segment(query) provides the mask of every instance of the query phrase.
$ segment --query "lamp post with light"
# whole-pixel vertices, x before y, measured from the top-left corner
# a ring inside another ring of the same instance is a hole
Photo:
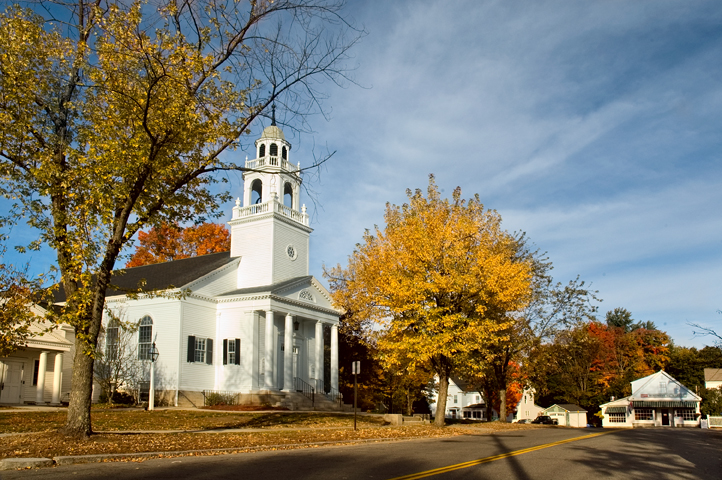
[[[154,410],[154,365],[156,361],[159,356],[159,352],[156,345],[154,341],[149,351],[149,355],[151,362],[150,374],[149,395],[148,411]]]

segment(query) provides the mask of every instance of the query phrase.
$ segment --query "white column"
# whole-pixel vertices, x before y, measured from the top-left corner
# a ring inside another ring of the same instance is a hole
[[[36,404],[44,404],[44,388],[45,378],[47,366],[47,351],[41,351],[39,359],[39,363],[37,379],[36,400]]]
[[[60,400],[62,381],[63,357],[63,352],[58,352],[55,356],[54,369],[53,390],[51,404],[59,404]]]
[[[331,331],[330,329],[331,336],[330,343],[331,341],[330,364],[330,377],[331,387],[334,391],[338,391],[338,326],[334,324],[335,325],[331,325]]]
[[[286,392],[293,392],[293,380],[292,376],[293,362],[293,317],[291,314],[287,314],[285,318],[284,345],[284,381],[283,390]]]
[[[274,315],[272,310],[266,311],[265,334],[265,353],[264,368],[265,386],[268,391],[274,389],[273,372],[274,344],[275,346],[273,331],[273,327]]]
[[[321,321],[317,321],[315,328],[316,359],[316,385],[317,393],[322,393],[320,390],[321,384],[317,381],[325,379],[324,378],[323,354],[324,348],[323,325]]]

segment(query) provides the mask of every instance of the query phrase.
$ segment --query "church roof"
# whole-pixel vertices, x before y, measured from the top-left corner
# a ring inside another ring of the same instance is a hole
[[[220,296],[231,296],[267,292],[273,294],[280,293],[289,287],[296,284],[309,283],[313,277],[309,274],[308,276],[294,277],[271,285],[267,285],[243,288],[224,293]]]
[[[285,140],[285,136],[280,128],[274,125],[272,125],[265,128],[262,133],[261,138],[265,138],[280,139]]]
[[[144,281],[143,291],[161,290],[175,287],[179,288],[229,263],[235,259],[230,257],[230,252],[217,253],[160,263],[114,271],[111,280],[112,287],[106,290],[106,296],[124,295],[127,290],[137,289],[140,283]],[[55,302],[65,302],[65,291],[61,288],[54,292]]]

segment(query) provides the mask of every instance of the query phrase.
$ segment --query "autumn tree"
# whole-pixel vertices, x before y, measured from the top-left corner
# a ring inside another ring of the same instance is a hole
[[[598,301],[597,292],[589,289],[579,277],[565,284],[555,282],[551,274],[552,264],[545,254],[534,248],[524,233],[515,235],[514,248],[514,257],[517,262],[524,262],[531,266],[530,300],[521,312],[497,312],[505,317],[505,328],[494,336],[492,340],[470,351],[467,356],[464,378],[471,383],[477,382],[490,392],[485,397],[497,399],[500,421],[505,422],[507,417],[507,411],[513,408],[510,404],[507,409],[507,388],[513,378],[516,364],[531,365],[528,360],[533,351],[546,341],[552,340],[557,334],[593,318],[597,308],[594,302]],[[528,370],[524,375],[529,376]]]
[[[636,322],[625,322],[615,327],[596,321],[589,321],[558,333],[552,341],[540,344],[529,358],[529,371],[533,373],[532,382],[540,394],[540,401],[561,401],[575,403],[593,410],[613,396],[622,397],[631,394],[631,381],[651,374],[666,367],[669,360],[669,339],[666,333],[640,327],[626,332],[625,325],[632,325]],[[644,322],[636,325],[648,324]]]
[[[34,321],[43,321],[32,304],[45,301],[42,297],[42,279],[33,279],[28,277],[26,267],[19,268],[11,264],[0,263],[0,358],[7,356],[25,345],[26,341],[31,335],[30,327]],[[0,253],[0,259],[4,257]]]
[[[384,229],[376,228],[373,233],[368,231],[349,259],[346,269],[338,267],[328,273],[334,279],[331,285],[337,305],[348,305],[356,314],[357,320],[378,332],[377,343],[386,370],[404,369],[410,373],[423,368],[430,370],[440,379],[435,424],[443,427],[449,377],[457,368],[457,363],[467,352],[492,339],[507,326],[506,312],[519,311],[525,306],[529,296],[530,266],[514,258],[514,237],[501,229],[501,218],[496,212],[484,209],[477,196],[467,201],[461,198],[461,189],[455,189],[451,200],[442,198],[431,175],[426,197],[421,190],[407,191],[409,203],[401,206],[387,204]]]
[[[175,223],[184,224],[218,214],[218,206],[229,197],[215,185],[219,171],[244,170],[228,152],[242,146],[242,136],[276,102],[295,124],[302,124],[304,114],[320,111],[319,80],[344,81],[346,52],[359,36],[340,15],[341,5],[333,0],[215,1],[177,2],[173,0],[116,2],[98,1],[59,2],[31,11],[11,5],[0,17],[0,192],[15,204],[3,220],[4,226],[24,221],[39,231],[38,243],[44,243],[56,251],[63,303],[54,320],[74,326],[76,341],[71,392],[65,433],[82,437],[91,434],[90,409],[94,356],[104,310],[105,296],[118,256],[140,229]]]
[[[139,245],[130,259],[126,264],[127,268],[164,262],[219,252],[225,252],[230,250],[230,234],[224,225],[213,223],[204,223],[198,226],[180,227],[176,225],[163,224],[152,228],[147,232],[139,231],[138,235]]]

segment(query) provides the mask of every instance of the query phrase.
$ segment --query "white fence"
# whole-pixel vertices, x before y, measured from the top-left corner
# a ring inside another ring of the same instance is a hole
[[[709,428],[722,428],[722,416],[709,416],[708,419],[708,424]]]

